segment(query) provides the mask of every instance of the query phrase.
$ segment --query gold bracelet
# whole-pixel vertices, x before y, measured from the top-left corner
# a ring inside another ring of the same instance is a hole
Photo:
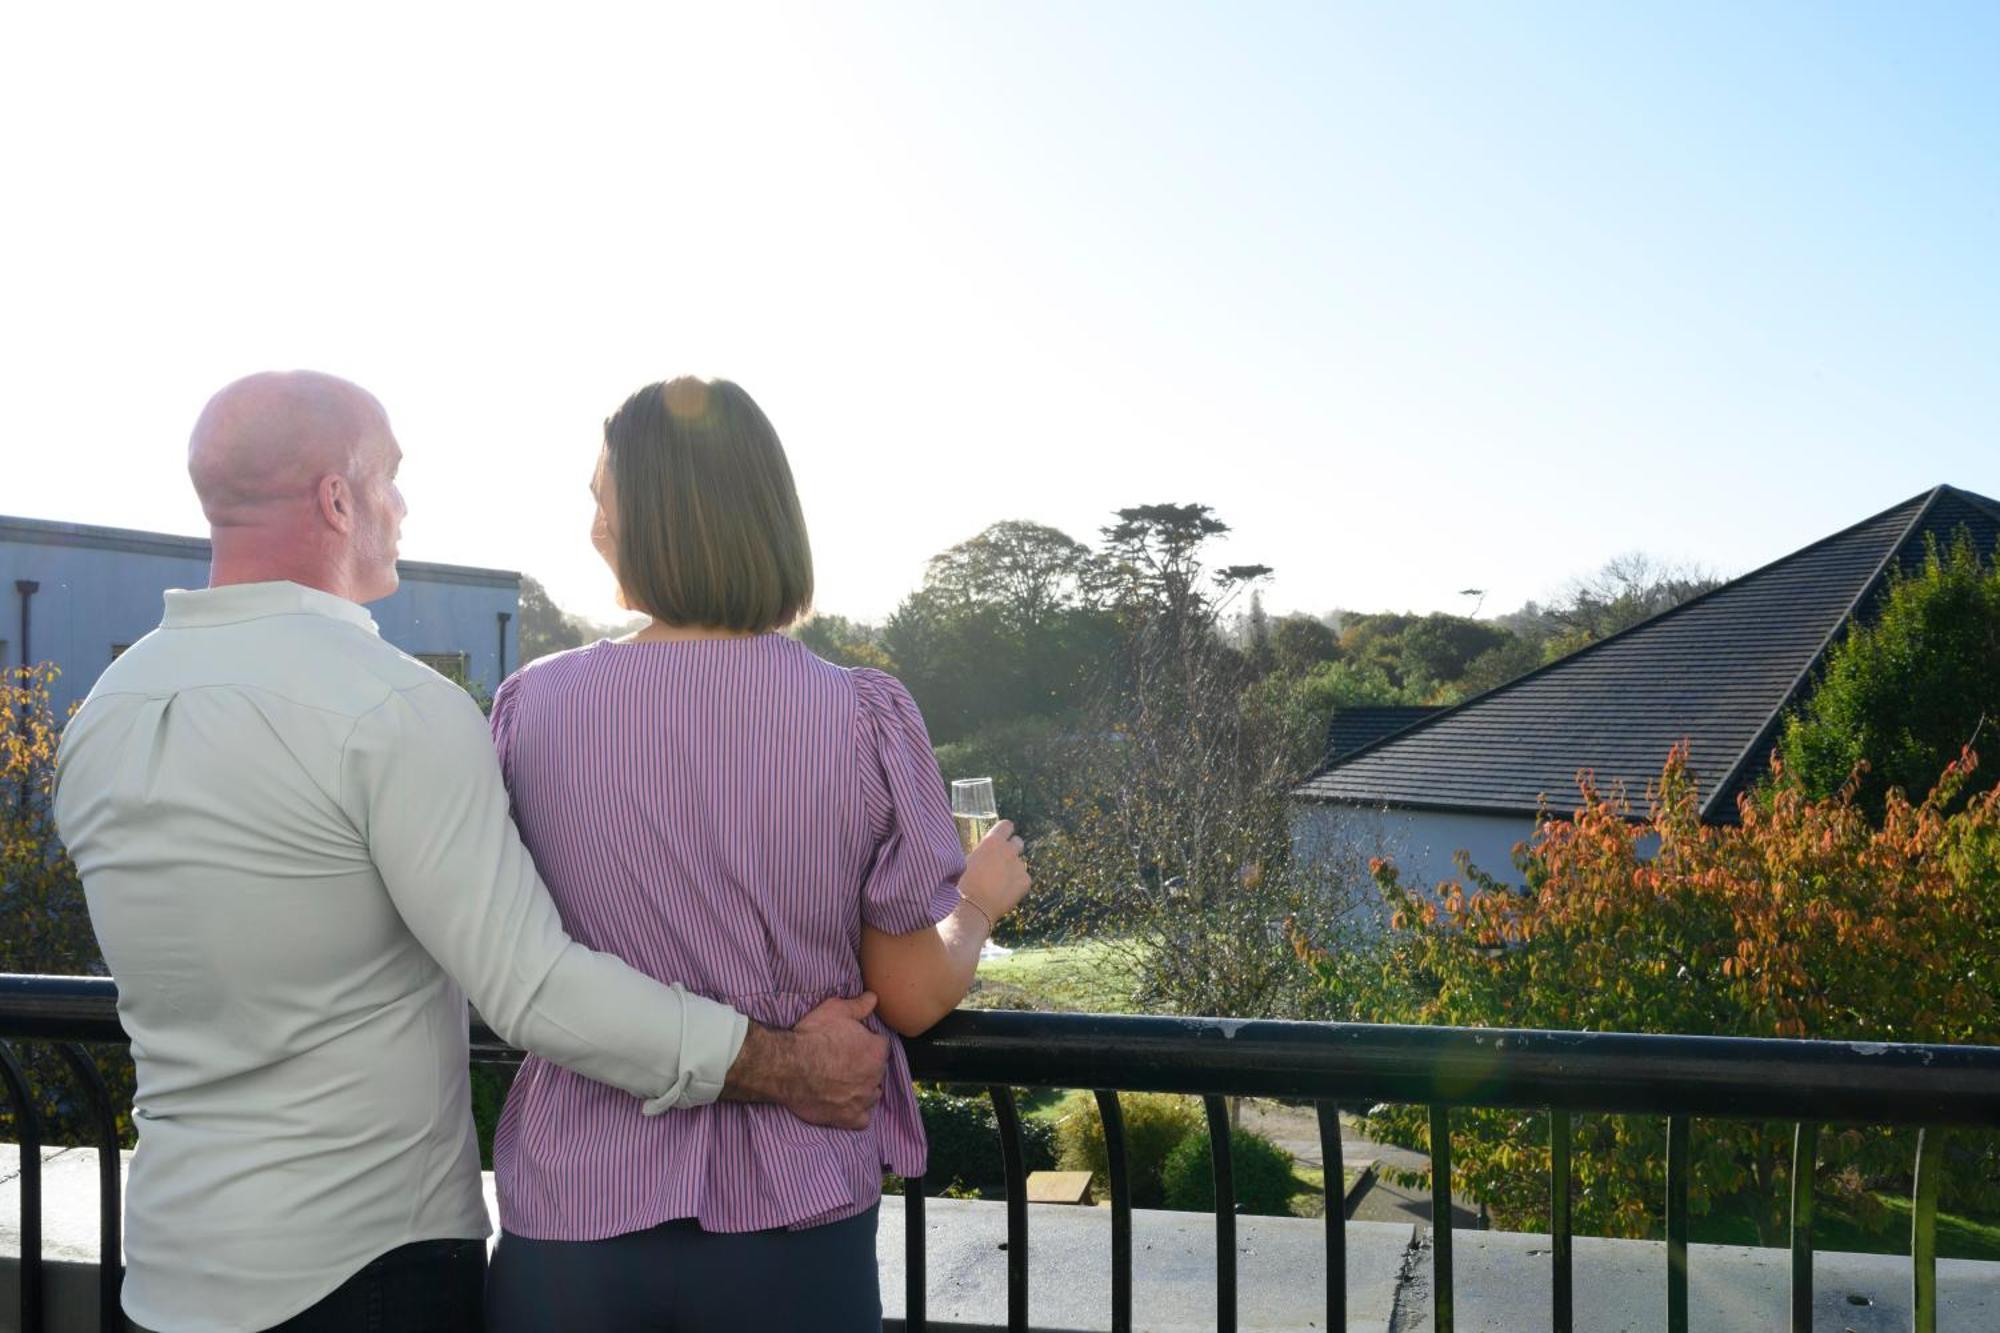
[[[961,904],[971,908],[980,915],[986,924],[984,934],[984,938],[990,938],[994,927],[994,921],[992,917],[983,907],[967,896],[961,894]]]

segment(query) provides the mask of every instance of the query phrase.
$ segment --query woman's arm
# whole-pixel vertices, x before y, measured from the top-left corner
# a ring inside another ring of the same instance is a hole
[[[877,1015],[892,1029],[905,1036],[920,1035],[957,1006],[969,988],[990,926],[1018,903],[1031,884],[1020,841],[1009,821],[1000,821],[968,858],[959,885],[962,901],[942,922],[905,934],[889,934],[864,925],[861,952],[864,985],[878,996]]]

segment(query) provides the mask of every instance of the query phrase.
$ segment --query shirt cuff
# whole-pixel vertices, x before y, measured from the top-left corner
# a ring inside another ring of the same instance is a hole
[[[735,1009],[697,995],[683,993],[679,1075],[671,1089],[641,1104],[644,1114],[655,1115],[673,1109],[705,1105],[718,1101],[730,1070],[747,1036],[749,1019]]]

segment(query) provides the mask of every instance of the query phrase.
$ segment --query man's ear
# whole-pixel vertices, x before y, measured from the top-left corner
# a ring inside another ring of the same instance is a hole
[[[316,499],[321,518],[330,527],[343,534],[352,533],[355,517],[354,496],[345,479],[337,474],[329,474],[320,478],[316,488]]]

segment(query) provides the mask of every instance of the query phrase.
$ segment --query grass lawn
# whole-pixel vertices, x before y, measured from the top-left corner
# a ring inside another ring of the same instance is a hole
[[[1131,1012],[1131,1004],[1115,973],[1114,958],[1105,942],[1088,941],[1076,944],[1020,947],[1011,956],[983,961],[966,1005],[973,1008],[1087,1012]]]
[[[1881,1195],[1891,1219],[1881,1231],[1865,1228],[1825,1199],[1819,1201],[1814,1223],[1813,1236],[1815,1250],[1907,1255],[1910,1249],[1911,1201],[1903,1196]],[[1938,1218],[1938,1250],[1941,1257],[1993,1261],[2000,1260],[2000,1225],[1941,1211]],[[1747,1214],[1718,1211],[1691,1219],[1691,1238],[1697,1242],[1752,1246],[1759,1244],[1755,1226]]]
[[[1325,1174],[1322,1168],[1295,1166],[1293,1179],[1296,1191],[1291,1200],[1291,1211],[1293,1216],[1305,1218],[1320,1218],[1325,1216],[1327,1206]],[[1352,1169],[1344,1169],[1341,1199],[1352,1186],[1360,1173]]]

